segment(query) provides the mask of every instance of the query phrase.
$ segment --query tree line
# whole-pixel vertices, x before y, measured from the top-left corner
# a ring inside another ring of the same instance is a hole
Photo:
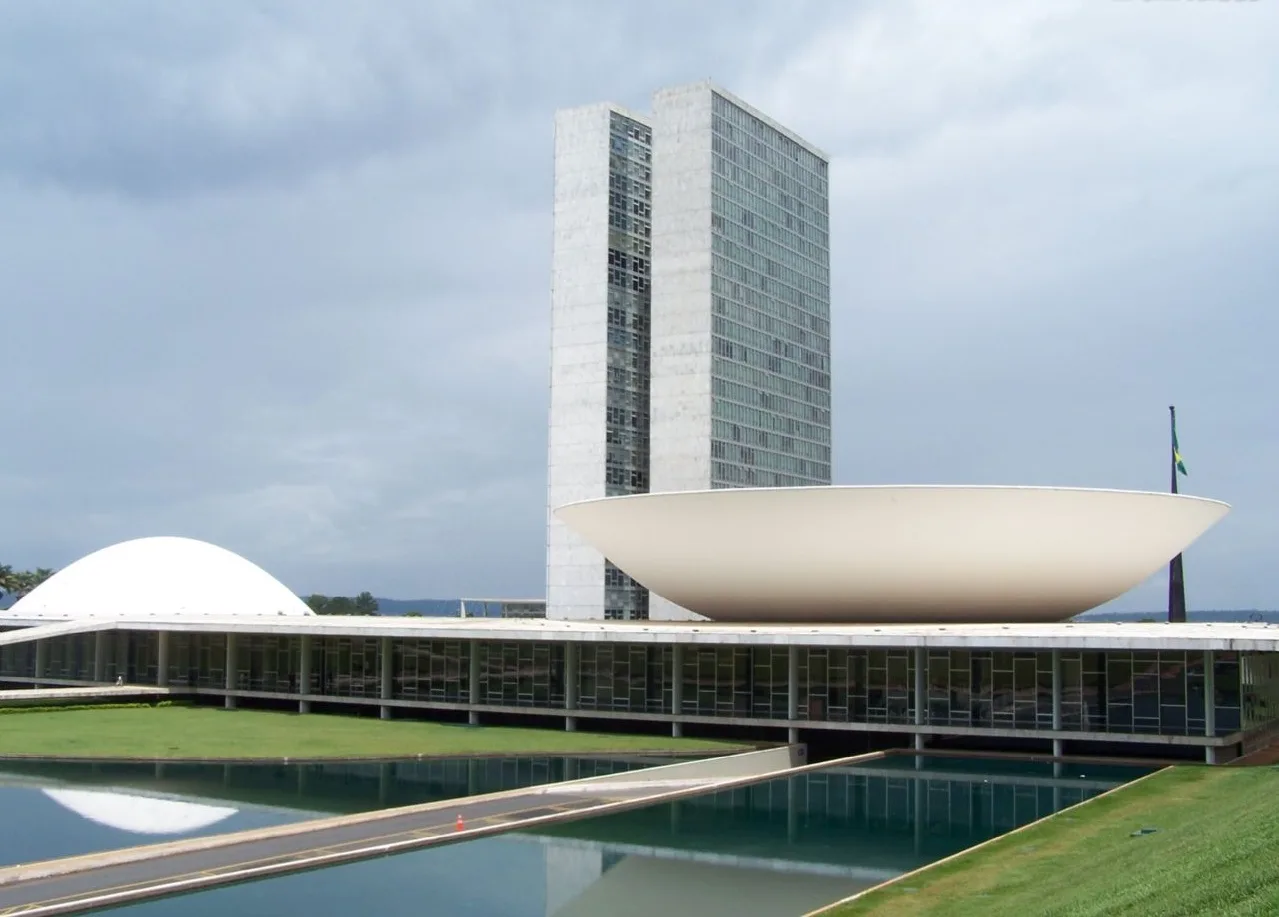
[[[371,616],[378,615],[378,603],[371,593],[365,591],[354,597],[334,596],[327,596],[320,594],[312,594],[303,599],[315,614],[325,615],[360,616]]]
[[[377,599],[367,590],[353,597],[312,594],[303,599],[316,614],[354,616],[373,616],[379,613]],[[15,570],[10,565],[0,564],[0,599],[6,598],[21,599],[57,572],[49,568],[39,568],[32,570]]]
[[[0,599],[7,597],[21,599],[54,574],[54,570],[47,568],[38,568],[34,570],[14,570],[10,565],[0,564]]]

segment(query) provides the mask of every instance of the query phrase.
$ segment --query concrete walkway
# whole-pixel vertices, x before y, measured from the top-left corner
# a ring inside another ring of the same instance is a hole
[[[86,855],[0,869],[0,917],[42,917],[76,913],[231,883],[317,868],[533,826],[631,808],[764,780],[790,773],[797,758],[793,749],[779,748],[630,772],[631,780],[619,774],[460,799]]]
[[[140,698],[166,697],[176,693],[181,694],[187,692],[166,687],[104,684],[85,687],[39,688],[8,690],[0,690],[0,706],[38,705],[44,703],[56,703],[70,701],[121,701]]]

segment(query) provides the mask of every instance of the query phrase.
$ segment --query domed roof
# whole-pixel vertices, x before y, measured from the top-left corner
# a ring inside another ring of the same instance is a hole
[[[314,613],[304,602],[264,570],[236,554],[206,542],[182,537],[148,537],[115,544],[83,557],[52,576],[9,609],[5,616],[26,620],[64,620],[90,617],[143,618],[309,615]]]

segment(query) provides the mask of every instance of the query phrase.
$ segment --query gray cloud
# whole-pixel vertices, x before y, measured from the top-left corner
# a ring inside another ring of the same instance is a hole
[[[1166,404],[1179,404],[1192,491],[1234,501],[1236,512],[1186,559],[1192,605],[1275,606],[1268,570],[1279,504],[1267,482],[1276,450],[1269,342],[1279,330],[1272,240],[1279,234],[1279,76],[1263,41],[1279,23],[1272,4],[894,3],[657,3],[650,11],[593,4],[391,3],[366,6],[313,1],[226,5],[197,2],[8,4],[0,33],[0,295],[9,421],[0,480],[0,558],[21,565],[58,565],[119,538],[170,531],[205,537],[252,557],[299,590],[373,590],[387,595],[538,594],[542,588],[552,110],[604,98],[642,108],[654,87],[712,76],[826,148],[834,158],[836,477],[843,481],[975,481],[1165,487]],[[1122,600],[1128,607],[1158,607],[1159,582]]]

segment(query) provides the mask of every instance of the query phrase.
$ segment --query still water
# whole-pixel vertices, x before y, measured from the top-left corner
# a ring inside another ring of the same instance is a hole
[[[171,840],[271,826],[317,817],[443,800],[667,763],[670,759],[651,757],[593,758],[509,758],[284,765],[163,764],[0,761],[0,866]]]
[[[621,917],[695,913],[705,917],[780,917],[804,912],[999,834],[1141,775],[1144,770],[1111,766],[1059,767],[1019,762],[908,756],[816,771],[756,786],[545,828],[124,907],[110,913],[131,917],[250,917],[254,915],[474,915],[478,917]],[[354,811],[520,786],[655,763],[630,759],[548,759],[544,758],[295,767],[0,765],[0,797],[6,830],[0,833],[0,864],[298,820],[319,813]]]

